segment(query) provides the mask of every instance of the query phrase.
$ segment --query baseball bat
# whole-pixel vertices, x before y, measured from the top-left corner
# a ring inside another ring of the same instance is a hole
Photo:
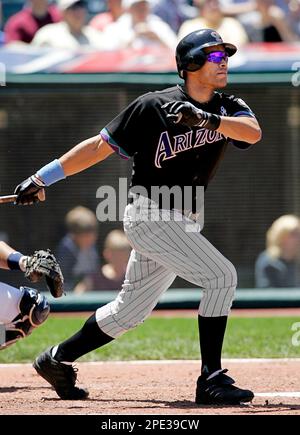
[[[16,200],[17,196],[18,195],[9,195],[5,196],[0,196],[0,203],[7,203],[14,202]]]

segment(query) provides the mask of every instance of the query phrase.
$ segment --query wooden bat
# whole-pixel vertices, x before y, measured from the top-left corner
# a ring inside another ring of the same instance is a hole
[[[6,196],[0,196],[0,204],[2,203],[6,203],[15,202],[15,201],[17,197],[17,195],[8,195]]]

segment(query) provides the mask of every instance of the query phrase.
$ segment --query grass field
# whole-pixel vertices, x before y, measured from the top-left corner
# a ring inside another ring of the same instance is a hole
[[[106,346],[83,357],[80,361],[115,360],[170,359],[199,359],[199,353],[197,320],[189,318],[162,318],[154,317],[149,319],[143,324]],[[240,318],[234,317],[229,319],[223,350],[223,357],[232,358],[244,358],[251,357],[255,358],[300,357],[300,346],[292,346],[292,339],[294,332],[290,329],[294,323],[300,320],[296,317],[256,318]],[[0,352],[0,363],[30,362],[43,350],[67,338],[81,327],[85,319],[78,317],[74,318],[70,317],[62,318],[51,317],[47,322],[33,332],[31,336]]]

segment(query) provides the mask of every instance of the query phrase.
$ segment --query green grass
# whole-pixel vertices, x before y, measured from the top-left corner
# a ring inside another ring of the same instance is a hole
[[[101,349],[96,350],[81,358],[82,361],[109,360],[164,359],[199,359],[198,331],[196,319],[186,318],[150,318],[143,324]],[[254,357],[259,358],[300,357],[300,346],[292,346],[292,337],[295,332],[291,331],[292,324],[299,321],[297,317],[257,318],[233,318],[229,319],[223,350],[223,357],[240,358]],[[56,344],[67,338],[79,329],[84,322],[85,318],[57,318],[51,317],[47,322],[33,332],[31,336],[0,352],[0,363],[30,362],[42,351],[51,345]]]

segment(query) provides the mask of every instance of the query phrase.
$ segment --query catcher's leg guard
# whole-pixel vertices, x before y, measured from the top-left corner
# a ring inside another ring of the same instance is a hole
[[[12,322],[0,325],[0,350],[5,348],[13,344],[21,338],[24,338],[31,334],[32,330],[42,324],[48,317],[50,310],[49,304],[45,296],[41,295],[38,291],[32,288],[25,287],[21,287],[20,290],[23,294],[19,303],[19,315],[15,317]]]
[[[28,319],[24,321],[13,322],[8,324],[0,324],[0,350],[4,349],[18,341],[19,339],[24,338],[30,334],[34,328],[30,323]]]
[[[28,316],[29,321],[32,326],[36,327],[43,323],[47,318],[50,311],[50,307],[48,302],[45,296],[41,295],[38,291],[32,288],[26,287],[21,287],[20,290],[23,291],[23,295],[20,301],[19,305],[20,311],[20,315],[15,320],[21,319],[25,316]]]

